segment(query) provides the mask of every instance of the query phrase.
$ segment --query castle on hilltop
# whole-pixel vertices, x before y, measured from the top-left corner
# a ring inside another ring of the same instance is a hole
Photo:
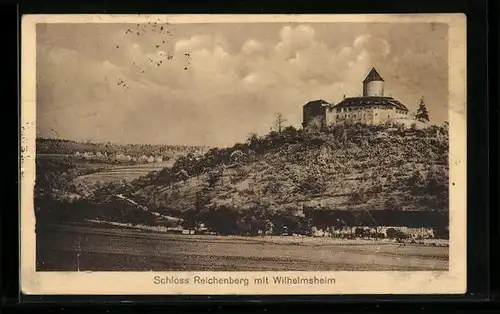
[[[333,125],[343,123],[359,123],[373,125],[379,125],[390,121],[403,120],[408,118],[408,108],[403,104],[397,100],[391,97],[384,96],[384,80],[374,67],[373,67],[363,82],[363,93],[361,97],[353,97],[345,98],[335,105],[327,102],[321,99],[308,102],[303,107],[303,128],[314,123],[323,126]]]

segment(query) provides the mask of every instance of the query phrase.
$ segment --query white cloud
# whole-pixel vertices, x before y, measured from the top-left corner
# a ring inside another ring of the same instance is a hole
[[[214,35],[197,35],[177,40],[172,46],[174,52],[163,49],[153,51],[145,48],[144,43],[134,42],[120,44],[124,57],[115,59],[128,63],[121,66],[110,59],[99,65],[75,62],[78,52],[68,52],[61,57],[64,61],[52,75],[61,77],[62,73],[86,73],[83,81],[89,86],[75,93],[78,97],[67,95],[58,99],[80,104],[89,103],[88,107],[82,107],[78,113],[82,115],[98,111],[103,122],[109,119],[109,123],[99,122],[100,134],[105,134],[113,141],[132,141],[126,129],[135,128],[133,140],[147,142],[176,142],[215,144],[225,145],[241,140],[251,132],[267,132],[276,112],[281,110],[290,124],[299,125],[301,121],[301,107],[307,101],[320,98],[330,101],[339,101],[344,95],[351,96],[360,94],[362,80],[372,65],[372,55],[389,50],[376,50],[381,41],[368,36],[357,37],[352,43],[334,47],[328,45],[317,37],[314,28],[308,25],[285,26],[276,34],[280,41],[274,43],[250,39],[234,50],[230,50],[226,38]],[[91,125],[96,121],[86,119],[79,122],[78,130],[94,130]],[[129,90],[125,91],[116,86],[115,81],[118,76],[127,82]],[[107,86],[102,85],[102,76],[107,76]],[[70,134],[71,122],[63,127]],[[161,134],[152,139],[148,134]],[[160,67],[154,62],[162,61]]]
[[[315,38],[315,33],[314,29],[310,26],[306,25],[300,25],[296,27],[287,26],[283,27],[280,32],[280,42],[273,48],[277,56],[283,58],[287,58],[295,51],[307,48],[314,44]]]
[[[337,56],[339,58],[348,58],[353,53],[353,49],[350,47],[345,46],[341,48]]]
[[[386,56],[390,53],[390,44],[385,39],[367,34],[356,37],[355,41],[354,39],[353,47],[357,49],[362,50],[368,49],[372,54],[378,54]]]
[[[311,26],[307,25],[300,25],[294,28],[289,26],[285,26],[280,32],[281,43],[292,45],[292,48],[300,48],[305,47],[310,44],[314,41],[315,34],[315,30]]]
[[[353,45],[355,48],[359,48],[364,46],[365,45],[372,39],[372,36],[367,34],[363,34],[365,35],[357,36],[359,37],[355,38]]]
[[[371,55],[369,43],[373,38],[369,36],[359,36],[352,44],[339,47],[330,47],[316,38],[315,30],[309,25],[300,25],[295,27],[285,26],[279,32],[279,41],[274,44],[250,39],[244,42],[238,53],[230,53],[226,48],[226,39],[214,36],[200,35],[178,40],[175,44],[176,55],[171,61],[165,60],[165,50],[146,55],[155,60],[163,60],[164,64],[157,68],[152,65],[147,78],[162,86],[162,84],[199,95],[200,99],[204,98],[203,92],[210,93],[214,96],[231,93],[243,98],[246,93],[251,98],[254,93],[263,98],[272,98],[276,89],[285,90],[289,87],[305,95],[315,94],[319,96],[320,92],[329,91],[334,84],[342,83],[344,87],[343,91],[332,88],[332,92],[326,92],[325,98],[330,97],[337,101],[345,92],[358,94],[362,78],[371,66]],[[140,46],[132,50],[140,54]],[[184,53],[190,53],[190,58],[184,57]],[[300,100],[289,100],[295,102]]]
[[[213,42],[212,37],[207,35],[201,35],[197,36],[194,36],[188,39],[179,40],[175,45],[175,51],[177,52],[186,53],[184,52],[189,52],[211,46]]]
[[[244,55],[250,55],[256,53],[263,52],[265,48],[264,46],[265,45],[260,42],[256,40],[251,39],[246,41],[245,42],[241,49],[241,53]]]

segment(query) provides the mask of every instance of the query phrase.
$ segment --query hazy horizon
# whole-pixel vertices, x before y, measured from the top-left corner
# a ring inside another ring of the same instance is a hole
[[[344,98],[362,95],[361,82],[374,66],[385,80],[386,95],[398,99],[412,111],[416,110],[421,95],[429,108],[431,123],[440,124],[447,120],[448,102],[448,25],[436,23],[320,23],[298,24],[273,23],[217,24],[93,24],[37,24],[37,137],[119,144],[217,146],[230,146],[237,142],[244,142],[250,133],[266,134],[273,125],[276,112],[282,113],[288,124],[299,128],[302,120],[302,106],[310,100],[321,99],[335,103]]]
[[[79,140],[75,140],[63,138],[55,137],[48,137],[36,136],[36,139],[43,140],[52,140],[69,141],[77,143],[81,143],[85,144],[89,143],[94,144],[100,144],[123,145],[139,145],[162,146],[176,146],[199,147],[216,147],[218,146],[204,145],[198,145],[176,144],[170,144],[158,143],[136,142],[130,142],[118,143],[111,141],[101,141],[83,140],[85,141]]]

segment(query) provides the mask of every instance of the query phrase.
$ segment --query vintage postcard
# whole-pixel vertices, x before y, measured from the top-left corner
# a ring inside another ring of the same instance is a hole
[[[466,17],[462,14],[417,14],[413,15],[28,15],[22,17],[21,42],[22,107],[21,206],[21,287],[24,294],[153,294],[157,295],[198,294],[457,294],[466,292]]]

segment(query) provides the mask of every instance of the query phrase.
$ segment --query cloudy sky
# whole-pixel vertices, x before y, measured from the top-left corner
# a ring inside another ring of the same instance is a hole
[[[269,131],[277,112],[282,113],[289,124],[300,127],[303,103],[320,98],[334,103],[346,96],[359,96],[362,91],[361,82],[372,67],[376,67],[385,80],[386,94],[397,98],[412,111],[416,109],[420,97],[424,96],[433,124],[447,121],[448,60],[447,24],[341,23],[286,24],[279,23],[213,24],[94,24],[37,24],[37,136],[45,137],[125,143],[209,145],[226,146],[245,139],[250,133],[264,134]]]

